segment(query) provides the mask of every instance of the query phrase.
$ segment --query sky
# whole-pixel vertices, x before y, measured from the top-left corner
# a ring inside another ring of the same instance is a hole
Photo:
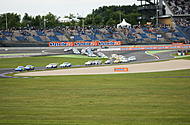
[[[97,9],[97,8],[102,6],[117,5],[132,5],[134,4],[139,5],[139,1],[138,3],[137,0],[0,0],[1,5],[0,10],[0,14],[6,13],[10,13],[12,12],[24,15],[24,13],[28,13],[28,14],[33,16],[40,15],[45,15],[50,12],[58,16],[63,17],[68,15],[71,13],[75,15],[78,13],[79,16],[85,17],[86,15],[91,13],[93,9]]]

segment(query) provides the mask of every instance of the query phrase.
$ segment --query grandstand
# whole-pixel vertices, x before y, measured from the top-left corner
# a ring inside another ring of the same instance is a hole
[[[190,31],[189,33],[190,29],[190,10],[189,5],[190,7],[190,1],[188,0],[166,0],[164,1],[166,6],[167,14],[171,15],[172,21],[174,23],[174,27],[179,31],[178,35],[181,35],[179,34],[180,32],[182,36],[183,35],[186,39],[190,40]]]
[[[179,1],[173,0],[137,0],[141,1],[141,5],[138,10],[143,14],[144,13],[150,12],[149,17],[142,17],[142,19],[150,20],[151,16],[154,16],[158,22],[153,23],[157,25],[150,24],[144,25],[135,25],[130,28],[125,27],[121,28],[112,27],[108,26],[102,27],[72,27],[62,28],[60,27],[52,29],[33,29],[31,28],[19,30],[0,30],[0,46],[48,46],[48,42],[64,42],[87,41],[113,41],[111,40],[118,41],[122,41],[122,44],[166,44],[176,42],[185,42],[190,40],[190,10],[189,8],[190,4],[190,0],[177,0]],[[170,16],[164,16],[168,14]]]
[[[125,44],[148,44],[167,43],[171,43],[176,41],[180,41],[183,42],[186,40],[186,36],[178,30],[166,25],[161,25],[157,27],[154,27],[150,25],[146,25],[148,26],[135,26],[131,28],[103,28],[91,29],[87,29],[83,32],[76,29],[72,30],[68,29],[56,30],[45,30],[41,31],[37,30],[18,30],[4,31],[0,31],[0,36],[1,46],[19,46],[21,42],[23,46],[47,46],[49,41],[50,42],[63,42],[84,41],[110,41],[108,40],[122,41],[124,45]]]

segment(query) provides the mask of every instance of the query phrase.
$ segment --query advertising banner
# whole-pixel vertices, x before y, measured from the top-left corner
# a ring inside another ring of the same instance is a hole
[[[74,42],[49,42],[49,47],[73,47],[88,46],[117,46],[121,45],[121,41],[78,41]]]
[[[100,46],[117,46],[121,45],[121,41],[99,41],[98,44]]]
[[[98,45],[97,41],[92,41],[94,42],[90,41],[86,42],[88,41],[76,41],[75,43],[74,41],[74,46],[78,47],[81,46],[98,46]]]
[[[132,50],[159,50],[174,49],[190,49],[190,45],[181,44],[183,45],[178,44],[180,45],[175,45],[161,46],[146,46],[132,47],[122,47],[119,49],[125,51]]]
[[[49,47],[70,47],[74,46],[74,43],[72,42],[49,42]]]

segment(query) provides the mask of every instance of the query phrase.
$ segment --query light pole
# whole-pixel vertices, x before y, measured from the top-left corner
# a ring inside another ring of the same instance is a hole
[[[76,18],[80,20],[81,22],[82,20],[82,28],[84,32],[85,21],[85,18],[80,16],[79,16]]]
[[[46,20],[44,16],[44,29],[46,29]]]
[[[84,32],[84,17],[82,20],[82,24],[83,30]]]
[[[7,13],[5,14],[6,22],[6,30],[8,30],[8,24]]]
[[[156,24],[158,27],[159,21],[159,5],[157,5],[156,10]]]
[[[119,15],[120,23],[122,19],[120,18],[122,18],[121,15],[122,12],[120,11]]]

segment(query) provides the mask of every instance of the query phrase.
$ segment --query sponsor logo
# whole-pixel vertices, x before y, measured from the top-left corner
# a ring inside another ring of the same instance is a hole
[[[49,42],[49,47],[60,47],[69,46],[73,46],[73,42]]]
[[[49,42],[49,47],[58,47],[71,46],[69,47],[75,46],[79,47],[80,46],[117,46],[121,45],[121,41],[88,41],[90,42],[82,41],[77,41],[75,42]]]
[[[128,68],[114,68],[114,72],[128,72]]]

